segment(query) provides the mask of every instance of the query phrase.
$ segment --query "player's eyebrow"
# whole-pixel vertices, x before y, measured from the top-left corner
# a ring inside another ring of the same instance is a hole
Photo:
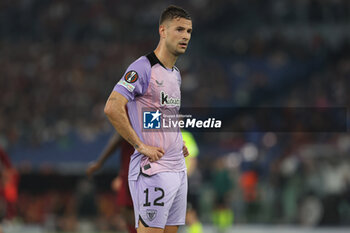
[[[190,28],[186,29],[185,27],[181,26],[177,26],[176,29],[185,30],[186,30],[186,31],[191,33],[192,32],[192,28]]]

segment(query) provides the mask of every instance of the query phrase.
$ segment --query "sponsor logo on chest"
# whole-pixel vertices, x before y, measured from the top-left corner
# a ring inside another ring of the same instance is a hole
[[[171,97],[166,93],[164,91],[160,91],[160,105],[163,106],[180,106],[181,100],[182,99],[178,98]]]

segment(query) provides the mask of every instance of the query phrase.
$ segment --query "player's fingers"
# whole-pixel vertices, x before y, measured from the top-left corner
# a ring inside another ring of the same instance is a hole
[[[159,153],[156,153],[155,156],[155,161],[159,160],[161,157]]]
[[[158,157],[156,151],[153,155],[152,153],[151,160],[151,162],[154,162],[158,160]]]
[[[163,157],[164,156],[164,152],[162,151],[157,153],[159,153],[159,158]]]
[[[184,144],[183,149],[183,153],[185,157],[189,155],[188,149]]]
[[[161,148],[157,148],[160,153],[162,153],[162,155],[166,152]]]
[[[162,153],[158,151],[157,153],[156,151],[155,157],[155,161],[159,160],[163,155]]]
[[[186,147],[184,151],[184,155],[186,158],[189,154],[189,153],[187,149]]]

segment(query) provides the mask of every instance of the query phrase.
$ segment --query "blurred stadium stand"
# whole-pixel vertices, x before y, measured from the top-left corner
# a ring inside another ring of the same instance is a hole
[[[82,179],[88,162],[95,159],[113,131],[103,113],[104,104],[113,87],[120,78],[130,62],[154,48],[158,42],[157,23],[160,11],[172,2],[159,0],[142,4],[138,1],[88,0],[0,0],[0,145],[5,148],[21,175],[18,214],[19,222],[44,225],[49,230],[77,230],[77,222],[85,218],[79,216],[76,198],[78,185]],[[350,107],[350,0],[232,0],[181,0],[174,3],[187,9],[193,17],[194,30],[187,54],[179,59],[177,65],[182,73],[182,107],[247,107],[267,106],[290,107]],[[206,224],[212,223],[212,212],[218,205],[225,204],[235,215],[234,224],[292,224],[308,226],[350,226],[350,133],[318,133],[304,132],[302,126],[299,133],[254,132],[212,133],[195,134],[201,151],[198,181],[201,185],[200,218]],[[118,170],[118,156],[109,161],[106,169],[93,181],[96,203],[94,217],[94,228],[102,230],[118,230],[121,226],[113,224],[118,216],[108,202],[114,202],[109,182]],[[215,194],[213,187],[221,187],[224,182],[230,182],[230,189]],[[236,121],[247,122],[243,116]]]

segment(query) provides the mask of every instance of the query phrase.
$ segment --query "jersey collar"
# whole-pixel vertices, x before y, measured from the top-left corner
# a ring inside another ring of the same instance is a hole
[[[173,71],[174,69],[174,67],[173,67],[170,69],[166,67],[165,66],[157,57],[154,52],[152,52],[148,54],[147,57],[149,60],[151,64],[151,66],[152,66],[158,63],[164,68],[169,71]]]

